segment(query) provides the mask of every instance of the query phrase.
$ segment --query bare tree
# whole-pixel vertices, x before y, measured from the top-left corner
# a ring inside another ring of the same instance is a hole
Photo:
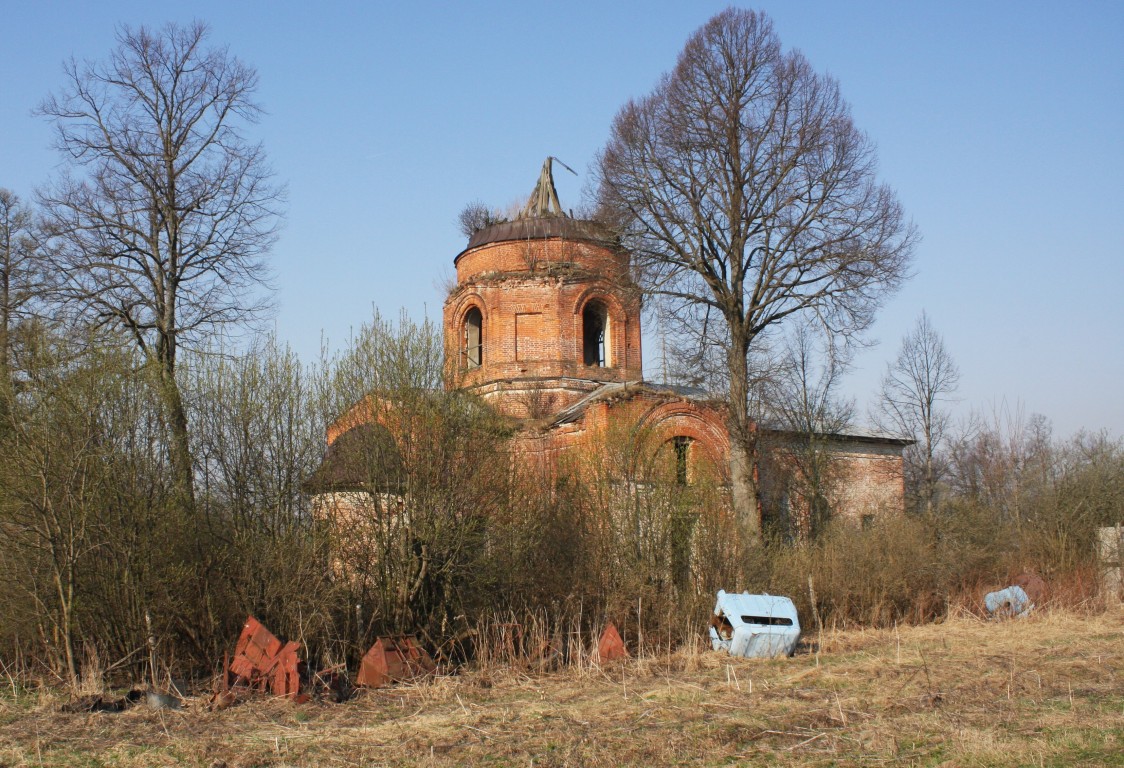
[[[912,437],[918,441],[919,492],[926,512],[931,512],[940,475],[936,454],[946,435],[951,415],[943,407],[955,392],[959,383],[959,370],[938,333],[932,327],[924,311],[912,331],[904,337],[897,359],[888,365],[882,383],[879,403],[880,411],[874,414],[875,421],[884,427]]]
[[[850,350],[830,336],[818,333],[816,327],[805,321],[795,325],[774,368],[773,376],[762,386],[766,412],[782,431],[771,436],[779,450],[770,451],[777,466],[770,468],[768,475],[776,474],[788,487],[784,490],[802,499],[801,511],[807,514],[807,531],[814,537],[822,533],[830,519],[830,502],[838,475],[833,440],[851,426],[854,414],[854,400],[838,396],[838,390],[849,364]]]
[[[184,27],[170,24],[159,30],[120,28],[117,47],[105,62],[66,63],[66,88],[46,100],[39,109],[57,128],[57,145],[73,170],[40,196],[48,223],[59,244],[59,268],[67,278],[63,295],[95,323],[123,327],[156,371],[169,425],[173,466],[180,498],[193,503],[193,475],[186,409],[175,372],[179,347],[229,324],[250,318],[264,307],[260,294],[251,294],[267,277],[262,257],[275,239],[280,190],[273,185],[262,147],[246,140],[240,126],[255,121],[261,110],[252,98],[258,82],[256,72],[221,48],[206,48],[207,26],[197,23]]]
[[[852,123],[848,106],[831,76],[817,74],[799,52],[783,52],[770,20],[762,13],[728,8],[690,37],[675,67],[648,96],[628,103],[617,115],[597,169],[599,207],[631,249],[644,286],[672,306],[723,326],[728,389],[733,503],[743,531],[751,540],[759,537],[760,519],[754,470],[757,457],[756,434],[750,414],[750,353],[766,332],[792,315],[809,314],[832,333],[848,335],[866,328],[882,299],[905,279],[915,237],[892,190],[876,183],[874,146]]]
[[[765,398],[768,411],[784,429],[801,433],[837,434],[849,428],[854,416],[854,400],[839,397],[838,389],[849,366],[851,350],[830,337],[819,334],[814,326],[807,323],[796,324],[786,342],[781,358],[775,368],[775,374],[765,385]]]
[[[48,273],[43,267],[38,230],[32,211],[14,193],[0,187],[0,386],[10,385],[13,350],[13,335],[20,320],[25,319],[36,302],[44,298],[47,288]]]

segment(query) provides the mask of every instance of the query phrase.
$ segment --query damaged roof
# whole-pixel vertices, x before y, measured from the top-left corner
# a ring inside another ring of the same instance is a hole
[[[559,201],[552,173],[552,162],[555,158],[547,157],[541,170],[540,176],[532,193],[523,209],[517,218],[520,220],[532,218],[566,217]]]
[[[616,396],[629,396],[643,391],[655,394],[665,394],[700,403],[712,405],[721,402],[721,398],[713,396],[705,390],[697,387],[656,383],[639,380],[604,384],[570,406],[559,411],[549,422],[549,426],[554,427],[578,421],[587,408],[593,403]],[[826,433],[820,436],[831,440],[864,442],[868,443],[901,446],[913,444],[915,440],[870,429],[858,429],[845,432]],[[758,426],[763,433],[779,436],[795,436],[803,433],[776,424],[761,422]]]
[[[628,396],[642,392],[671,395],[691,401],[713,402],[714,398],[710,397],[704,390],[694,387],[658,384],[641,380],[607,383],[602,385],[578,401],[558,412],[550,422],[552,427],[577,421],[588,407],[595,402],[617,396]]]
[[[565,213],[560,203],[553,178],[552,163],[557,158],[547,157],[535,186],[526,204],[515,219],[491,225],[475,232],[463,252],[494,242],[556,238],[589,241],[611,246],[618,246],[618,239],[607,227],[594,221],[575,219]]]

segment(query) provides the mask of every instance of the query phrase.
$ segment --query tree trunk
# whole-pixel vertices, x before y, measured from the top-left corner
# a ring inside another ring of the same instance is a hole
[[[163,336],[157,346],[157,362],[160,381],[160,394],[168,421],[170,444],[170,455],[177,502],[185,512],[193,512],[195,500],[193,482],[194,477],[187,414],[175,373],[175,340]]]
[[[10,236],[3,246],[4,258],[2,269],[2,281],[0,281],[0,427],[7,426],[9,411],[14,399],[14,389],[10,359],[11,338],[10,333],[11,327],[11,245]]]
[[[172,466],[176,485],[177,495],[188,511],[194,509],[193,465],[188,428],[187,416],[179,387],[172,379],[170,383],[166,380],[163,388],[166,406],[169,412],[172,442],[171,447]],[[163,373],[166,377],[172,374]]]
[[[744,544],[750,546],[761,542],[761,521],[757,482],[757,435],[748,413],[749,386],[748,381],[747,344],[735,340],[731,345],[728,360],[728,369],[730,374],[729,409],[727,422],[730,439],[730,462],[732,501],[736,521]]]
[[[933,442],[930,416],[927,410],[924,419],[925,462],[923,483],[924,489],[925,513],[931,516],[933,509],[933,503],[935,492],[935,487],[933,465]]]
[[[11,345],[10,340],[11,311],[10,298],[10,255],[3,267],[2,281],[0,279],[0,382],[6,387],[10,380],[9,365],[10,357],[9,350]]]
[[[72,611],[74,586],[72,569],[66,568],[66,581],[64,585],[63,570],[56,567],[55,582],[60,605],[59,628],[64,649],[68,680],[73,691],[77,690],[79,682],[76,656],[74,650],[72,623]]]

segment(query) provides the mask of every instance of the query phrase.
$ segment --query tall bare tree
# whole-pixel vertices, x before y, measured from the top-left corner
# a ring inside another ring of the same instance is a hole
[[[0,386],[10,385],[13,348],[13,335],[20,320],[28,317],[34,304],[44,299],[47,289],[48,271],[44,268],[37,225],[32,210],[23,203],[18,196],[6,189],[0,188]]]
[[[888,365],[882,381],[879,403],[880,411],[874,415],[878,424],[917,439],[917,462],[919,495],[926,512],[931,512],[940,475],[936,459],[938,449],[945,439],[951,416],[944,406],[954,394],[959,384],[959,370],[941,337],[933,328],[926,313],[922,312],[914,328],[904,337],[897,359]]]
[[[257,119],[260,109],[253,98],[258,82],[256,72],[222,48],[206,48],[207,26],[197,23],[187,26],[168,25],[159,30],[120,28],[117,47],[105,62],[65,63],[67,83],[61,93],[46,98],[39,111],[57,127],[57,147],[70,164],[70,172],[40,196],[48,223],[59,244],[59,268],[67,278],[64,295],[94,323],[120,326],[130,335],[158,376],[169,427],[173,466],[179,495],[189,504],[194,501],[192,462],[186,410],[176,371],[178,348],[226,325],[250,318],[265,306],[259,288],[266,276],[262,257],[274,241],[280,192],[274,184],[261,146],[247,141],[241,128]]]
[[[744,533],[751,539],[759,537],[760,517],[754,469],[757,457],[756,435],[750,412],[751,352],[769,330],[793,315],[810,314],[832,333],[851,334],[866,327],[883,298],[906,278],[915,236],[892,189],[877,183],[873,144],[855,126],[835,80],[815,72],[800,52],[783,51],[770,19],[762,13],[729,8],[712,19],[689,39],[675,67],[648,96],[628,103],[617,115],[597,166],[598,200],[602,213],[619,227],[648,291],[662,296],[672,310],[723,328],[712,336],[724,343],[728,389],[733,503]]]

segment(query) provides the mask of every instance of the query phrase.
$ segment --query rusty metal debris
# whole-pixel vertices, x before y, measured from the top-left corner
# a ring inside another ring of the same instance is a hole
[[[379,637],[363,658],[356,681],[357,685],[374,688],[385,686],[392,682],[408,680],[433,672],[436,666],[428,653],[411,636],[387,636]]]
[[[1022,588],[1026,593],[1029,599],[1032,604],[1041,604],[1046,596],[1047,587],[1045,581],[1039,576],[1032,572],[1024,572],[1014,579],[1013,584]]]
[[[300,689],[300,660],[298,654],[301,645],[294,641],[284,644],[267,629],[253,616],[249,616],[240,635],[233,658],[227,668],[235,677],[234,684],[261,691],[269,691],[278,696],[298,697]],[[224,679],[224,688],[230,689],[230,679]]]
[[[224,690],[216,690],[206,702],[206,708],[212,711],[219,711],[231,707],[240,701],[241,697],[240,693],[233,689],[228,689]]]
[[[613,623],[609,622],[600,637],[596,653],[596,661],[601,662],[610,661],[629,657],[629,653],[617,629]]]

